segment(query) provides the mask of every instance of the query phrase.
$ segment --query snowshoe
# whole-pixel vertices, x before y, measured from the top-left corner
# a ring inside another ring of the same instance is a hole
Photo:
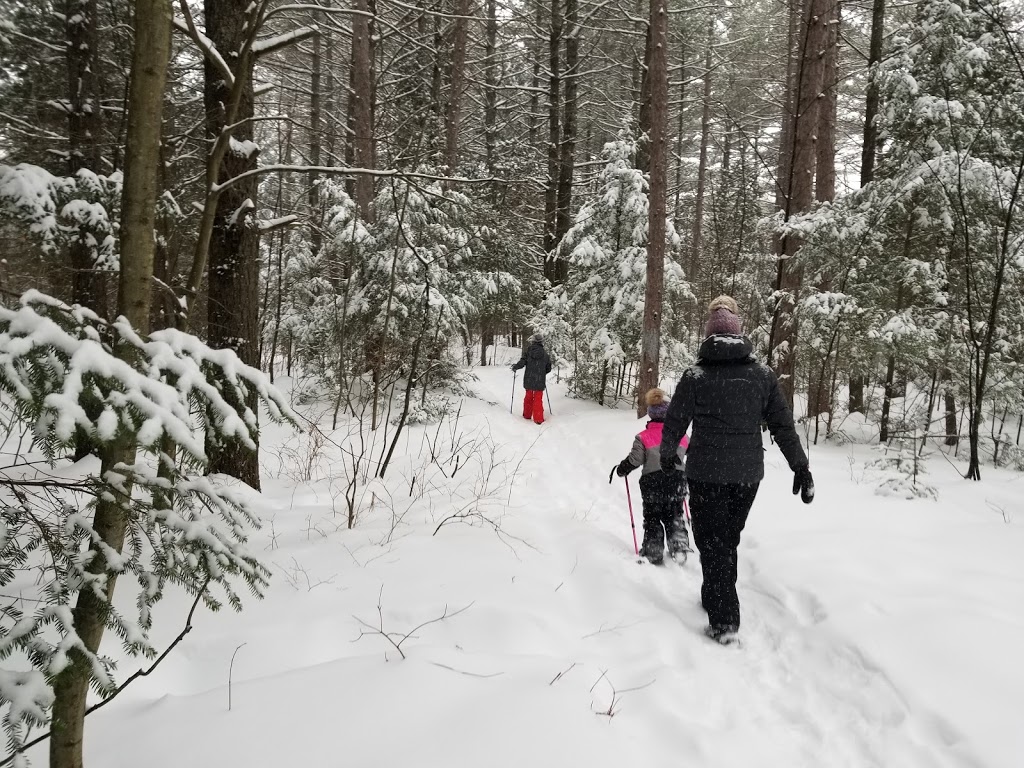
[[[661,566],[664,562],[664,554],[662,550],[657,550],[653,548],[649,549],[641,548],[640,555],[640,562],[648,562],[653,565]]]
[[[688,553],[693,550],[686,548],[680,549],[676,549],[670,550],[669,556],[676,564],[681,566],[686,564],[688,557]]]
[[[652,565],[659,565],[665,562],[665,530],[660,522],[645,517],[643,527],[643,542],[640,546],[640,557],[645,559]]]
[[[723,646],[731,645],[738,642],[738,628],[730,625],[722,627],[707,626],[704,631],[705,636]]]
[[[652,522],[648,523],[645,521],[643,542],[640,549],[640,556],[652,564],[657,565],[661,565],[664,560],[664,534],[661,524]]]

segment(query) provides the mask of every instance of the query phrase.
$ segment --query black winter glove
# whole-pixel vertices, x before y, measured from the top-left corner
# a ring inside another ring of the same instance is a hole
[[[635,467],[629,463],[628,459],[624,459],[615,467],[614,471],[618,476],[623,477],[627,476]]]
[[[799,493],[803,502],[808,505],[813,501],[815,492],[813,480],[811,473],[808,467],[801,467],[794,472],[793,495]]]

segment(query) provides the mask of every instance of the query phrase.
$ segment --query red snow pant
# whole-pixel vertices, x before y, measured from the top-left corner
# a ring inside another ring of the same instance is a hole
[[[544,403],[543,398],[544,394],[543,390],[526,390],[524,400],[524,406],[523,415],[525,419],[533,418],[534,422],[541,425],[544,421]]]

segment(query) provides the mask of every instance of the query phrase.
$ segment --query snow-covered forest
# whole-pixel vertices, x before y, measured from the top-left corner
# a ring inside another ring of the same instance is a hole
[[[6,738],[0,766],[357,765],[583,765],[1015,767],[1024,763],[1024,674],[1016,660],[1024,634],[1024,11],[1019,0],[785,0],[544,0],[0,0],[0,715]],[[776,372],[819,486],[814,507],[792,504],[790,470],[766,434],[766,476],[739,552],[744,643],[726,650],[700,638],[700,565],[637,568],[627,527],[640,495],[605,480],[642,423],[644,392],[674,384],[697,357],[710,300],[733,295],[756,355]],[[552,358],[544,427],[519,418],[522,381],[507,369],[538,333]]]

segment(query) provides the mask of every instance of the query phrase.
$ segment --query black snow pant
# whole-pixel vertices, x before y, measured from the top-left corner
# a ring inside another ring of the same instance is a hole
[[[691,480],[689,484],[693,533],[696,546],[699,551],[703,577],[701,596],[702,605],[707,612],[710,626],[715,629],[725,631],[737,631],[740,625],[740,607],[736,589],[737,575],[737,551],[742,531],[758,489],[758,484],[710,484]]]
[[[683,491],[676,477],[667,476],[659,471],[642,476],[639,482],[643,504],[643,542],[642,555],[657,562],[663,559],[665,541],[668,541],[669,552],[673,555],[689,548],[689,538],[683,514]]]

